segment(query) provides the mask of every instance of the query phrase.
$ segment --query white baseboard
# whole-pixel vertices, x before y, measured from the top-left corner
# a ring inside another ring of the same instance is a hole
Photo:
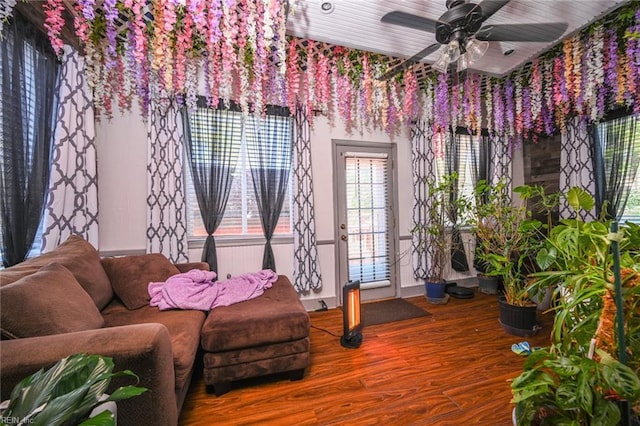
[[[313,298],[305,299],[301,299],[302,304],[308,312],[318,310],[322,308],[320,301],[324,301],[329,309],[337,308],[337,297],[315,297]]]
[[[425,288],[424,284],[418,284],[420,285],[416,285],[405,287],[401,287],[399,297],[404,298],[419,296],[424,296],[425,294]]]

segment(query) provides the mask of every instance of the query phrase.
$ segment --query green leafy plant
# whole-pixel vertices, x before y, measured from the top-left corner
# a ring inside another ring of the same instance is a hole
[[[532,352],[525,362],[524,372],[512,382],[513,402],[516,406],[517,421],[519,425],[543,424],[554,425],[583,425],[616,426],[621,418],[621,414],[618,402],[622,400],[633,402],[640,399],[640,379],[632,370],[603,351],[598,351],[597,360],[572,354],[563,355],[557,346]]]
[[[527,202],[537,196],[544,195],[544,189],[540,186],[524,185],[514,188],[513,192],[519,195],[519,200],[512,202],[507,185],[502,180],[493,186],[481,180],[475,188],[476,203],[473,229],[477,237],[476,255],[485,267],[485,273],[490,276],[497,276],[501,278],[505,289],[505,296],[507,303],[521,307],[530,303],[527,287],[527,277],[532,271],[532,257],[542,245],[542,237],[547,226],[537,219],[533,219],[531,211],[527,206]]]
[[[49,426],[78,424],[85,425],[115,425],[115,418],[111,411],[102,411],[92,418],[88,418],[93,408],[105,402],[124,400],[141,394],[148,389],[131,385],[118,388],[105,399],[103,397],[112,378],[118,376],[131,376],[137,380],[137,376],[129,370],[113,373],[114,364],[112,358],[96,355],[76,354],[62,359],[46,371],[42,369],[21,381],[12,391],[8,407],[1,412],[2,419],[11,419],[12,423]]]
[[[590,211],[594,205],[593,197],[582,188],[573,187],[566,194],[567,203],[575,213],[575,218],[562,220],[550,232],[536,256],[536,262],[540,270],[532,274],[534,280],[528,291],[532,293],[542,292],[549,288],[553,288],[556,314],[552,334],[554,341],[570,344],[577,341],[582,345],[589,342],[595,332],[599,315],[602,308],[602,297],[606,288],[612,280],[612,258],[610,254],[611,237],[609,228],[611,222],[602,220],[585,221],[579,218],[582,211]],[[630,229],[623,225],[620,232],[620,249],[623,254],[623,266],[631,266],[638,261],[631,257],[631,250],[637,243],[629,239]]]
[[[567,202],[575,214],[574,218],[561,220],[548,234],[536,257],[539,270],[531,275],[535,280],[527,290],[531,293],[549,288],[554,288],[552,348],[534,352],[525,363],[523,373],[513,381],[512,387],[519,424],[616,425],[620,418],[619,401],[626,400],[634,409],[636,417],[640,411],[640,257],[640,226],[629,223],[622,225],[617,233],[610,232],[610,222],[602,219],[587,221],[579,218],[594,207],[593,197],[582,188],[571,188],[566,195]],[[619,349],[614,322],[617,315],[613,271],[612,240],[619,245],[624,307],[623,326],[627,358],[625,366],[616,359]]]
[[[446,268],[450,244],[447,232],[452,225],[448,219],[454,216],[454,210],[459,218],[464,218],[471,205],[469,200],[463,196],[453,199],[451,195],[458,184],[458,174],[455,172],[442,176],[438,179],[427,179],[427,190],[426,199],[430,202],[425,221],[414,225],[412,233],[417,234],[420,240],[419,244],[423,245],[431,255],[426,278],[431,282],[442,282]]]

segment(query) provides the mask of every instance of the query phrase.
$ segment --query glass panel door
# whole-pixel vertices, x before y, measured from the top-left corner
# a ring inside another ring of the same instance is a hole
[[[342,146],[337,149],[338,179],[338,220],[340,279],[341,285],[348,281],[361,281],[362,300],[369,300],[396,296],[395,279],[395,241],[393,233],[393,218],[391,154],[391,148],[369,148]]]

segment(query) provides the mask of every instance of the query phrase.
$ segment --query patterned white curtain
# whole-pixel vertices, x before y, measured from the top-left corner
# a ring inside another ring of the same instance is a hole
[[[561,134],[561,149],[560,180],[559,185],[561,193],[565,193],[572,187],[577,186],[587,190],[590,194],[595,195],[595,182],[591,149],[591,142],[586,122],[577,118],[573,118],[567,121],[566,131]],[[563,198],[560,207],[560,218],[570,218],[574,213]],[[581,212],[582,220],[595,219],[595,209],[590,212]]]
[[[293,179],[293,210],[294,262],[293,285],[299,293],[308,293],[312,290],[319,291],[322,287],[322,282],[318,258],[316,238],[311,157],[310,126],[305,110],[297,105],[294,120],[294,134],[293,163],[294,174]]]
[[[506,185],[506,189],[510,196],[513,179],[512,167],[513,163],[511,149],[507,138],[503,136],[499,136],[495,135],[490,137],[491,139],[490,164],[489,168],[491,175],[489,180],[491,184],[495,184],[500,181],[504,181]]]
[[[182,152],[183,140],[183,129],[180,115],[174,102],[152,102],[149,110],[148,125],[148,152],[147,175],[148,186],[147,207],[147,253],[162,253],[173,262],[183,262],[188,261],[185,194],[184,189]]]
[[[437,175],[436,164],[436,150],[434,145],[432,127],[422,120],[418,120],[411,128],[412,165],[414,198],[413,213],[413,221],[415,225],[428,225],[429,211],[431,207],[431,200],[426,196],[428,192],[428,181],[435,179]],[[412,233],[413,261],[413,274],[415,279],[424,279],[428,278],[434,254],[432,250],[433,246],[423,243],[429,239],[423,226],[418,228]]]
[[[94,112],[90,91],[87,84],[84,58],[75,50],[69,46],[65,46],[59,85],[59,101],[57,113],[57,124],[51,158],[50,188],[45,209],[43,224],[42,252],[49,251],[56,247],[70,235],[75,234],[82,236],[95,247],[98,247],[98,191],[96,151],[94,121]]]

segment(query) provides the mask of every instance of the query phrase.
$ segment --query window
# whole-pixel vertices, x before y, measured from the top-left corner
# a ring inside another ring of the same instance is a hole
[[[250,142],[254,136],[253,123],[254,117],[243,117],[241,113],[229,110],[216,112],[222,115],[223,119],[216,121],[215,127],[207,117],[207,108],[197,108],[190,116],[192,137],[202,141],[212,141],[215,137],[222,138],[227,135],[223,147],[231,152],[233,170],[230,192],[223,218],[214,235],[233,237],[259,237],[263,234],[251,170],[252,151]],[[206,237],[206,233],[196,196],[190,171],[185,172],[187,194],[187,226],[189,237]],[[293,173],[289,173],[289,179],[281,213],[273,236],[289,236],[292,232],[291,212],[292,198],[292,179]],[[270,153],[270,167],[291,169],[291,160],[276,150]],[[269,116],[269,120],[283,120],[281,128],[287,131],[286,138],[293,144],[292,125],[284,125],[284,121],[291,121],[292,117]],[[230,132],[219,127],[239,125],[238,137],[229,138]]]
[[[608,217],[618,217],[620,222],[629,221],[640,223],[640,127],[638,118],[633,115],[616,116],[613,112],[614,117],[596,125],[592,133],[593,145],[594,172],[596,187],[596,203],[602,203],[601,209],[606,207]]]
[[[628,221],[640,223],[640,162],[635,161],[635,172],[633,169],[633,160],[631,160],[631,172],[628,179],[634,178],[630,184],[629,196],[620,220],[621,223]],[[635,124],[635,131],[631,145],[636,148],[631,148],[631,152],[635,152],[637,161],[637,156],[640,152],[640,125]],[[629,120],[637,119],[633,117],[626,118]]]
[[[447,156],[451,154],[445,151],[445,144],[456,144],[457,151],[452,152],[457,154],[458,162],[458,197],[467,199],[473,206],[475,183],[474,176],[475,170],[482,166],[474,163],[478,161],[479,146],[482,141],[479,137],[470,135],[463,133],[455,133],[451,141],[448,136],[437,143],[441,151],[436,157],[436,167],[438,179],[447,174],[448,169],[447,162]],[[463,223],[468,222],[469,217],[458,217],[458,223]],[[470,211],[464,213],[468,216],[472,215]]]
[[[16,10],[0,41],[0,72],[4,76],[0,85],[0,184],[1,188],[0,237],[0,253],[3,264],[9,266],[40,253],[43,228],[42,215],[46,198],[51,160],[50,153],[54,135],[57,102],[56,85],[59,63],[46,37]]]
[[[632,187],[631,188],[629,197],[624,211],[621,220],[621,222],[629,221],[637,223],[640,223],[640,169],[636,173],[635,179]]]
[[[388,169],[389,161],[387,153],[378,156],[374,154],[346,152],[345,157],[345,181],[347,226],[349,242],[348,247],[348,254],[349,280],[359,280],[366,289],[368,283],[373,283],[377,286],[390,285],[389,220],[388,210],[390,206],[388,182],[390,173]]]

